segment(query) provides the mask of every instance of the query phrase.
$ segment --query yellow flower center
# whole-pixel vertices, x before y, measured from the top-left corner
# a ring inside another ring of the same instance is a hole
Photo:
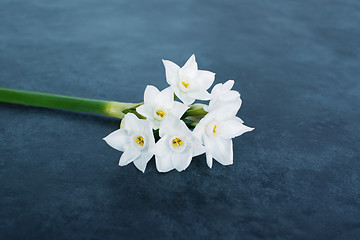
[[[222,123],[215,120],[212,121],[208,124],[206,126],[205,131],[207,135],[213,137],[220,136],[222,133]]]
[[[183,143],[181,139],[177,138],[176,138],[172,140],[172,143],[174,147],[178,147],[182,145],[183,145]]]
[[[156,115],[162,118],[163,116],[164,118],[165,112],[161,110],[157,110],[156,113]]]
[[[140,137],[137,137],[135,141],[137,141],[135,142],[141,146],[145,145],[144,144],[144,140],[142,136],[138,136]]]
[[[213,133],[217,133],[216,132],[217,125],[214,125],[213,129]]]
[[[186,88],[188,88],[189,84],[190,83],[187,83],[183,81],[182,80],[182,85]]]

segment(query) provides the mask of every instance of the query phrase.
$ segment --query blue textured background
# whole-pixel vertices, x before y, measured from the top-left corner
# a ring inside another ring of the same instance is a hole
[[[162,89],[167,86],[161,59],[169,59],[182,65],[192,53],[196,54],[200,68],[217,72],[215,83],[236,79],[235,87],[242,95],[243,105],[239,113],[247,125],[255,127],[254,131],[234,140],[234,166],[227,167],[215,163],[212,170],[207,167],[204,156],[197,157],[185,172],[158,173],[152,159],[144,175],[131,165],[122,168],[117,166],[120,153],[108,147],[102,138],[119,127],[119,120],[92,115],[0,103],[0,239],[129,239],[133,238],[178,239],[360,239],[360,27],[360,2],[356,0],[315,0],[299,1],[277,0],[168,1],[164,0],[103,1],[22,1],[0,0],[0,86],[14,88],[101,99],[135,102],[141,102],[146,84],[152,84]]]

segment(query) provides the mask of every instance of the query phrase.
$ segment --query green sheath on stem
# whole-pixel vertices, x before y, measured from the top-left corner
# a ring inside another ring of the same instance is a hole
[[[203,109],[205,108],[202,108],[206,105],[202,104],[194,104],[190,106],[188,110],[184,113],[183,118],[189,116],[200,116],[201,118],[207,114],[208,112]]]
[[[4,88],[0,88],[0,102],[12,103],[19,104],[42,107],[59,109],[75,111],[85,112],[96,113],[118,118],[123,118],[125,110],[133,109],[142,104],[143,103],[126,103],[110,101],[96,100],[84,98],[73,97],[61,95],[44,93],[29,91],[10,89]]]

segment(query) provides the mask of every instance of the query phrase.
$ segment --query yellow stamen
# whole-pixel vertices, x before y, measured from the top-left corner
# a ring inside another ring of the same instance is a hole
[[[181,139],[177,138],[175,138],[175,140],[174,138],[172,142],[174,147],[177,147],[183,145],[183,143]]]
[[[213,132],[213,133],[217,133],[216,132],[217,125],[214,125]]]
[[[140,136],[136,139],[136,143],[140,145],[141,146],[145,145],[144,144],[144,140],[142,136]]]
[[[183,81],[182,80],[182,85],[186,88],[188,88],[189,84],[190,83],[187,83]]]
[[[156,113],[158,116],[162,118],[163,116],[164,118],[165,112],[161,110],[160,110],[159,109]]]

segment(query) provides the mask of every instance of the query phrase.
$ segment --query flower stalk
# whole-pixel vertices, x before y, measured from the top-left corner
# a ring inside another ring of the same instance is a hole
[[[111,101],[98,100],[86,98],[82,98],[62,95],[45,93],[32,91],[21,90],[6,88],[0,88],[0,102],[40,107],[73,111],[95,113],[122,119],[128,113],[133,113],[140,118],[144,118],[143,116],[136,112],[136,108],[144,104],[142,103],[130,103]],[[189,109],[184,115],[184,117],[202,115],[202,118],[206,113],[201,106],[194,104]],[[187,125],[191,127],[195,127],[198,121],[196,123],[188,119]]]
[[[141,105],[143,103],[127,103],[110,101],[98,100],[83,98],[54,94],[45,93],[30,91],[20,90],[5,88],[0,88],[0,102],[26,105],[33,106],[66,110],[84,112],[95,113],[118,118],[123,118],[126,112],[136,108],[136,107]]]

